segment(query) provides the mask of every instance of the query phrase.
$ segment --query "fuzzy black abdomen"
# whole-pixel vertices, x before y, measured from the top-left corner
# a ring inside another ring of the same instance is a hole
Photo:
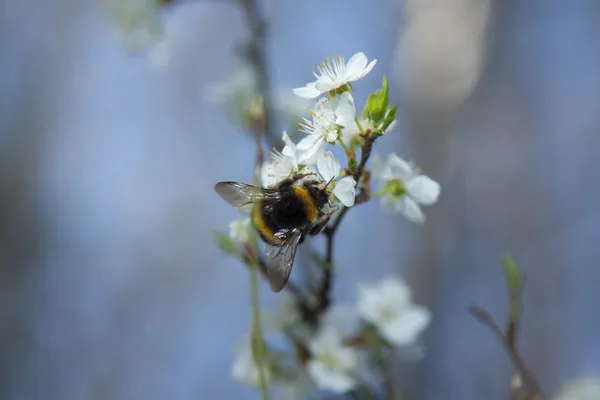
[[[283,201],[278,202],[274,204],[266,204],[262,210],[262,214],[265,225],[269,227],[273,233],[281,230],[298,228],[303,226],[308,223],[304,204],[301,199],[294,196],[290,196]]]

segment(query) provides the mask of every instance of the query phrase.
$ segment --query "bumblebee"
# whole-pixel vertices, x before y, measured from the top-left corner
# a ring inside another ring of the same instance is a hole
[[[250,213],[253,226],[267,246],[265,254],[266,258],[266,275],[273,291],[278,292],[285,286],[292,269],[297,246],[303,241],[306,234],[315,235],[324,229],[334,210],[330,212],[323,212],[322,207],[329,203],[329,196],[327,190],[328,185],[313,179],[302,179],[311,174],[297,174],[284,179],[271,188],[262,188],[238,182],[220,182],[215,185],[215,192],[228,203],[242,212]]]

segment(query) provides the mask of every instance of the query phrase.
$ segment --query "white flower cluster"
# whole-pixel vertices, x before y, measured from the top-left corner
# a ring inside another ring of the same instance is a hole
[[[359,383],[368,380],[371,368],[369,355],[370,334],[374,333],[376,339],[398,348],[408,349],[417,344],[418,338],[431,321],[431,313],[424,307],[414,304],[408,286],[398,277],[390,277],[375,285],[358,285],[358,301],[355,307],[336,306],[323,315],[316,330],[304,323],[295,300],[289,295],[281,300],[279,308],[266,316],[265,327],[269,333],[283,333],[290,342],[295,352],[286,352],[269,348],[268,364],[264,375],[268,378],[270,385],[287,394],[289,398],[298,398],[316,390],[323,390],[338,394],[346,393],[358,387]],[[258,387],[258,368],[252,357],[249,340],[245,340],[246,345],[237,351],[231,372],[235,380]]]
[[[127,49],[132,51],[143,50],[159,42],[164,37],[164,30],[160,15],[162,5],[159,0],[103,0],[106,7],[114,23],[117,34]]]
[[[330,151],[326,150],[327,145],[334,145],[339,142],[345,148],[345,140],[349,140],[351,136],[361,133],[360,122],[357,123],[354,101],[349,84],[365,76],[375,66],[376,60],[369,63],[364,53],[357,53],[346,63],[343,56],[336,57],[319,66],[320,75],[315,73],[317,80],[292,91],[297,95],[306,99],[312,99],[324,94],[311,109],[311,119],[303,118],[299,130],[307,135],[295,145],[286,132],[282,133],[285,146],[281,152],[273,151],[271,162],[265,164],[261,171],[261,181],[264,187],[272,186],[290,174],[314,172],[325,182],[329,182],[334,196],[346,207],[354,206],[356,181],[352,176],[342,176],[341,164]]]

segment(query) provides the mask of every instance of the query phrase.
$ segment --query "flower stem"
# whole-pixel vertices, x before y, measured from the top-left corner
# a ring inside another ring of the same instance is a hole
[[[253,327],[252,328],[252,350],[254,361],[258,369],[259,381],[261,392],[261,396],[262,400],[268,400],[268,385],[265,373],[265,344],[262,336],[261,321],[260,298],[260,294],[259,290],[260,286],[258,265],[256,262],[252,262],[250,266],[251,274],[251,295]]]
[[[375,333],[373,339],[374,345],[375,357],[376,361],[384,380],[385,390],[387,400],[394,400],[395,398],[394,387],[392,381],[389,363],[386,359],[383,353],[383,343],[381,338]]]
[[[363,128],[357,116],[355,116],[355,122],[358,128],[360,133],[364,133]]]
[[[349,152],[348,148],[341,137],[338,137],[338,142],[339,142],[341,146],[344,150],[347,155],[349,154]]]

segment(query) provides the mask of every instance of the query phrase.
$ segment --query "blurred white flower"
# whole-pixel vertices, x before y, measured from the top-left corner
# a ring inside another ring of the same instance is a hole
[[[600,399],[600,376],[585,376],[573,380],[566,383],[552,399],[555,400],[596,400]]]
[[[377,285],[372,286],[359,283],[357,309],[359,316],[376,327],[383,338],[393,345],[400,346],[408,346],[414,344],[420,334],[427,326],[431,319],[431,312],[424,307],[413,304],[410,289],[400,278],[388,278],[383,280]]]
[[[250,337],[247,337],[240,345],[236,353],[234,361],[231,369],[231,373],[234,379],[240,382],[256,387],[260,386],[260,378],[258,365],[255,363],[252,352]],[[263,367],[264,376],[268,382],[271,380],[272,376],[270,368],[263,362],[262,369]]]
[[[204,98],[206,102],[219,105],[233,105],[237,113],[246,114],[250,112],[250,108],[255,104],[258,97],[258,87],[256,75],[251,65],[245,64],[233,71],[228,78],[220,82],[215,83],[207,88],[204,93]],[[308,114],[310,103],[306,100],[295,96],[288,90],[276,90],[273,95],[272,106],[275,110],[283,114],[289,119],[295,121]]]
[[[304,87],[292,89],[297,96],[308,99],[312,99],[330,91],[339,88],[347,83],[355,81],[364,77],[376,64],[376,59],[369,63],[365,54],[361,52],[354,54],[349,60],[347,64],[343,55],[326,59],[326,61],[317,67],[319,73],[312,71],[317,80],[309,83]]]
[[[378,155],[373,156],[373,177],[385,183],[382,193],[382,204],[385,210],[392,212],[397,212],[401,213],[409,220],[416,223],[424,223],[425,217],[419,205],[431,205],[437,202],[440,192],[440,185],[427,176],[420,173],[416,167],[392,153],[384,164]]]
[[[229,225],[229,237],[234,240],[240,243],[249,243],[253,238],[255,233],[253,228],[251,222],[250,218],[243,218],[232,221]]]
[[[343,204],[347,207],[354,205],[355,199],[355,192],[356,182],[353,177],[348,176],[332,184],[334,185],[332,192],[340,201]],[[321,156],[317,162],[317,168],[323,180],[327,182],[338,177],[341,171],[341,164],[329,150]]]
[[[355,113],[354,102],[350,93],[344,92],[338,100],[333,101],[327,98],[323,98],[319,99],[311,112],[312,116],[312,121],[304,118],[300,125],[300,131],[309,134],[301,140],[297,146],[299,153],[299,161],[304,164],[310,164],[315,162],[323,154],[326,143],[334,144],[338,139],[340,128],[354,123]]]
[[[135,52],[145,51],[150,49],[164,39],[165,30],[161,18],[161,10],[163,6],[159,0],[103,0],[106,7],[114,24],[117,36],[128,51]]]
[[[332,326],[324,326],[314,338],[309,343],[309,347],[311,358],[307,364],[307,371],[318,388],[328,390],[337,394],[345,393],[356,387],[357,383],[355,375],[359,365],[359,360],[358,353],[355,349],[344,345],[342,333]]]

